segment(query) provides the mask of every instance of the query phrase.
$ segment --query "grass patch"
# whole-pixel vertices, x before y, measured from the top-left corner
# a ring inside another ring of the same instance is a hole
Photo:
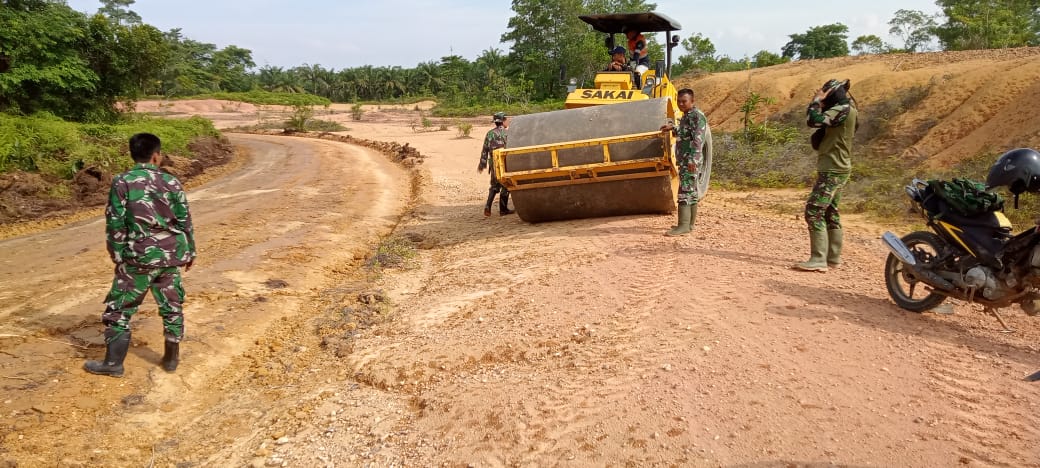
[[[365,266],[371,271],[377,273],[386,268],[400,268],[408,266],[411,260],[417,256],[417,251],[415,245],[406,238],[397,236],[391,236],[381,241],[374,252],[366,261]]]
[[[807,139],[793,140],[773,144],[749,143],[741,132],[736,134],[721,133],[713,139],[713,153],[712,182],[722,187],[732,189],[803,187],[811,183],[815,175],[816,157],[808,143]]]
[[[564,108],[564,100],[547,101],[530,103],[490,104],[484,103],[480,104],[462,103],[439,103],[430,110],[434,117],[453,117],[468,118],[485,116],[489,118],[496,112],[504,112],[508,115],[518,115],[559,110]]]
[[[301,105],[312,106],[314,105],[329,106],[332,102],[326,98],[314,95],[303,93],[286,93],[272,92],[260,90],[253,90],[246,92],[227,92],[211,93],[192,96],[177,97],[172,99],[182,100],[191,99],[215,99],[250,103],[261,105],[275,105],[294,106]]]
[[[307,129],[310,131],[333,132],[344,131],[348,131],[349,129],[338,122],[319,119],[313,119],[307,122]]]
[[[195,139],[205,136],[220,136],[210,121],[199,117],[169,120],[134,114],[125,115],[119,122],[112,124],[85,124],[68,122],[49,114],[43,113],[27,117],[0,114],[0,174],[17,169],[62,179],[70,179],[79,168],[93,166],[110,173],[119,173],[134,165],[128,155],[127,143],[130,136],[139,132],[153,133],[161,138],[164,153],[183,156],[191,156],[187,146]]]

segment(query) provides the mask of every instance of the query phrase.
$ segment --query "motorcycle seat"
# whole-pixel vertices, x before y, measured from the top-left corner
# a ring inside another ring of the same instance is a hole
[[[1011,238],[1012,225],[1004,214],[998,211],[985,213],[969,217],[961,215],[952,209],[940,197],[930,197],[924,201],[924,207],[929,213],[930,217],[934,220],[941,220],[961,227],[982,228],[991,230],[996,238]]]

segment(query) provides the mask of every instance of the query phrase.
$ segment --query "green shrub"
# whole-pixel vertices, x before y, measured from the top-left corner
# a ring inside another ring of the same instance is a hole
[[[302,131],[306,131],[308,122],[313,117],[313,108],[309,105],[301,105],[293,105],[293,110],[291,116],[286,122],[286,130]]]
[[[458,138],[469,138],[473,127],[472,123],[460,121],[462,120],[456,118],[455,125],[458,131]]]
[[[364,111],[361,103],[356,103],[351,106],[351,115],[353,120],[358,121],[362,120],[362,118]]]
[[[319,119],[313,119],[308,122],[308,130],[313,131],[329,132],[346,131],[350,129],[337,122]]]

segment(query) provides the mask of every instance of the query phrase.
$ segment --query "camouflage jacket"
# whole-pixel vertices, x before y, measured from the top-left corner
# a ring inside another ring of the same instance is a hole
[[[184,265],[192,261],[196,255],[193,228],[186,195],[178,179],[172,175],[161,171],[155,165],[138,163],[135,167],[113,179],[106,209],[106,228],[107,248],[114,263],[148,267],[164,267]]]
[[[491,157],[494,149],[505,147],[507,142],[507,130],[503,127],[499,126],[494,129],[488,131],[485,138],[482,150],[479,166],[482,168],[487,166]]]
[[[700,109],[694,107],[681,118],[675,128],[675,133],[678,138],[676,156],[676,162],[680,170],[685,170],[691,162],[698,165],[702,164],[705,151],[710,151],[710,145],[706,145],[709,132],[707,118]]]
[[[844,123],[852,109],[851,103],[848,100],[843,103],[839,103],[825,110],[822,109],[823,104],[820,99],[814,98],[807,108],[807,125],[814,128],[835,127],[842,125]]]
[[[823,104],[819,99],[814,99],[809,105],[807,111],[807,125],[811,127],[822,128],[824,132],[817,151],[818,157],[817,170],[821,172],[828,172],[848,174],[852,171],[851,154],[858,116],[858,110],[848,101],[836,104],[826,110],[822,110]]]

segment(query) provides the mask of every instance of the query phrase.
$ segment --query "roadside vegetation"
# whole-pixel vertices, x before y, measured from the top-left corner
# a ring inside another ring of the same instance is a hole
[[[955,177],[965,177],[982,181],[1001,149],[987,149],[972,157],[962,160],[946,169],[923,168],[921,160],[894,157],[898,149],[870,142],[892,140],[890,120],[919,104],[931,91],[930,87],[908,88],[884,101],[861,107],[861,114],[870,116],[857,132],[852,175],[842,194],[842,212],[868,214],[882,220],[916,223],[923,222],[918,214],[909,210],[910,206],[904,188],[914,177],[948,179]],[[763,102],[752,91],[745,102],[745,127],[743,131],[731,133],[719,132],[713,139],[714,158],[711,183],[718,188],[744,191],[764,189],[802,188],[807,196],[815,180],[817,155],[808,142],[812,130],[805,127],[803,114],[783,116],[775,120],[758,122],[757,117],[758,104]],[[1020,200],[1019,209],[1013,209],[1013,198],[1006,196],[1005,213],[1015,225],[1029,225],[1035,222],[1035,214],[1040,208],[1040,197],[1025,195]],[[779,207],[788,214],[792,207]]]
[[[0,174],[16,170],[39,173],[54,179],[70,179],[80,168],[93,167],[107,173],[117,173],[132,166],[126,147],[129,137],[136,132],[150,132],[162,138],[164,153],[185,156],[190,155],[189,144],[201,137],[218,137],[219,133],[209,120],[196,117],[187,119],[169,120],[140,116],[134,116],[111,123],[80,123],[66,121],[46,113],[38,113],[28,117],[13,116],[0,113]]]
[[[212,99],[234,101],[262,105],[307,106],[327,106],[332,103],[328,98],[302,93],[273,92],[255,89],[244,92],[227,92],[207,93],[190,96],[177,97],[176,99]]]

